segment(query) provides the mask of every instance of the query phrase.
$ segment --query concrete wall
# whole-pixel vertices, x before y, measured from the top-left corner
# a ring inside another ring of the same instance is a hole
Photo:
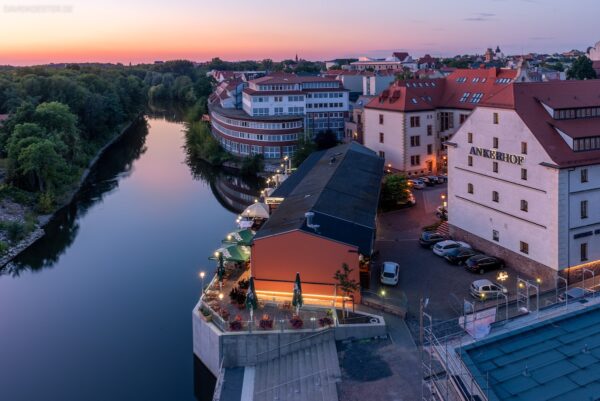
[[[193,352],[207,367],[216,378],[219,374],[219,370],[221,358],[221,340],[222,332],[214,325],[205,321],[200,314],[199,310],[200,304],[199,302],[194,309],[192,314],[193,336]]]

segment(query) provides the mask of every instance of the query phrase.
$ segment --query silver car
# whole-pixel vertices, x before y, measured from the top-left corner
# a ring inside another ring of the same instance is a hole
[[[495,299],[502,295],[499,294],[507,294],[508,290],[503,286],[501,284],[495,283],[487,279],[481,279],[473,282],[470,287],[470,293],[473,297],[481,300],[490,299]]]

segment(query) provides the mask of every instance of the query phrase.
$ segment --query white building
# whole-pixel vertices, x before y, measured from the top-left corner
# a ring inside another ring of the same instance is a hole
[[[572,280],[576,274],[580,278],[584,268],[596,268],[600,260],[600,96],[600,80],[584,81],[559,81],[539,83],[518,83],[512,84],[480,104],[448,143],[448,201],[450,231],[454,238],[467,240],[476,248],[501,258],[517,269],[544,280],[552,280],[559,273]]]
[[[374,96],[379,95],[392,84],[395,80],[395,71],[386,70],[388,71],[382,71],[370,73],[367,73],[362,76],[362,92],[363,96]]]
[[[387,167],[397,171],[403,171],[412,177],[445,170],[446,154],[444,143],[460,126],[478,104],[509,85],[516,76],[516,70],[494,69],[458,69],[446,78],[434,79],[414,79],[395,82],[365,106],[364,115],[364,144],[384,157]]]

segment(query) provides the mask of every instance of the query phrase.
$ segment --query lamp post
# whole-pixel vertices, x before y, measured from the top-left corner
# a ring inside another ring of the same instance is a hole
[[[202,293],[204,293],[204,288],[205,282],[204,284],[205,273],[206,272],[202,271],[199,274],[199,275],[201,279],[202,289]]]

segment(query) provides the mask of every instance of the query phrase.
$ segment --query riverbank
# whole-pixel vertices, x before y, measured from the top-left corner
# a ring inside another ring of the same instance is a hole
[[[0,259],[0,270],[8,264],[18,255],[45,235],[44,228],[60,210],[72,203],[78,193],[88,177],[92,169],[102,155],[116,142],[141,118],[143,118],[143,114],[141,114],[123,127],[120,131],[97,151],[95,155],[90,161],[77,182],[52,213],[37,216],[37,223],[33,229],[22,239],[8,248],[8,249]],[[23,224],[26,218],[26,214],[32,212],[25,207],[13,202],[2,201],[2,221],[11,221]]]

